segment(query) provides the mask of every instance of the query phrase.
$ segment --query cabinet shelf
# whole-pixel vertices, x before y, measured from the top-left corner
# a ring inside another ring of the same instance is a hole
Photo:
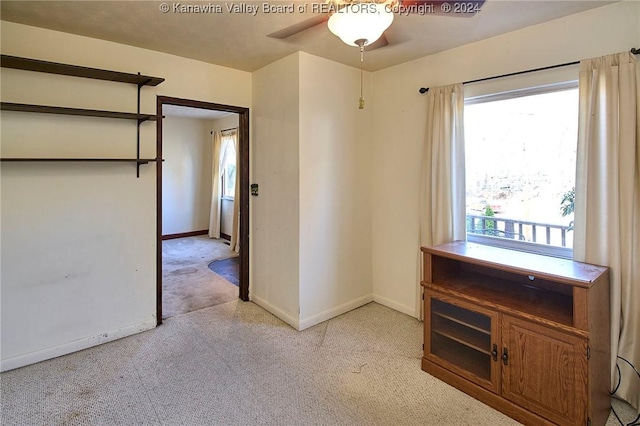
[[[607,271],[605,267],[578,262],[567,259],[505,249],[489,246],[464,242],[453,242],[439,246],[442,250],[437,255],[447,259],[460,261],[467,265],[478,265],[483,268],[500,270],[525,277],[529,275],[534,276],[538,279],[543,279],[574,287],[582,287],[589,288],[601,275]],[[425,252],[429,252],[431,248],[424,248]]]
[[[12,56],[8,55],[1,55],[0,60],[1,67],[23,70],[85,78],[117,82],[135,84],[139,86],[156,86],[164,81],[164,78],[154,77],[144,75],[120,72],[79,66]]]
[[[432,331],[440,335],[484,354],[490,355],[491,351],[489,350],[490,342],[490,335],[480,335],[468,328],[466,328],[460,325],[453,325],[457,323],[449,323],[439,322],[439,324],[432,324]]]
[[[446,314],[441,313],[437,312],[434,312],[434,315],[456,323],[466,327],[477,331],[481,333],[489,335],[491,334],[490,330],[486,330],[464,321]]]
[[[447,292],[477,304],[490,306],[508,312],[517,312],[526,314],[530,317],[540,318],[566,326],[573,326],[573,300],[571,296],[531,286],[514,285],[514,283],[506,280],[461,271],[457,276],[442,276],[436,281],[432,283],[425,283],[425,286],[437,291],[444,288]]]
[[[147,121],[154,121],[158,119],[156,115],[122,112],[98,110],[85,109],[62,107],[26,104],[2,102],[0,105],[0,109],[6,111],[40,113],[64,115],[93,117],[119,119],[134,120],[140,123]]]
[[[437,336],[432,343],[432,354],[450,363],[455,366],[467,371],[481,379],[489,381],[491,378],[491,363],[489,354],[485,354],[457,341],[442,337],[443,336]]]
[[[490,318],[478,314],[440,301],[434,300],[432,308],[433,314],[445,319],[459,324],[467,328],[470,328],[484,334],[491,335],[491,329]]]

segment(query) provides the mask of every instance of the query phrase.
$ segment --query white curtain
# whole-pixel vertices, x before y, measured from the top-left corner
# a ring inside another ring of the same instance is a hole
[[[640,147],[638,142],[640,131],[640,88],[638,84],[640,70],[633,54],[623,53],[582,61],[579,82],[580,102],[575,209],[574,259],[581,261],[610,266],[612,386],[618,382],[615,366],[618,354],[640,369]],[[618,361],[622,373],[621,383],[616,395],[632,404],[636,409],[640,408],[640,381],[633,370],[623,361]]]
[[[466,239],[465,194],[465,168],[463,123],[464,101],[464,91],[462,83],[443,87],[430,88],[426,96],[427,106],[426,134],[423,151],[423,157],[420,202],[420,246],[431,246],[453,241]],[[422,320],[421,286],[418,286],[417,293],[418,306],[416,312],[420,312],[419,316]]]
[[[220,202],[222,189],[220,184],[221,180],[220,155],[222,140],[221,132],[217,131],[212,131],[212,173],[211,177],[212,187],[210,212],[209,229],[208,234],[210,238],[220,238],[220,214],[221,204]]]
[[[232,251],[239,252],[240,248],[239,229],[240,215],[239,217],[240,194],[240,150],[237,131],[233,131],[233,142],[235,147],[236,157],[236,176],[234,192],[234,199],[233,218],[232,231],[230,245]]]

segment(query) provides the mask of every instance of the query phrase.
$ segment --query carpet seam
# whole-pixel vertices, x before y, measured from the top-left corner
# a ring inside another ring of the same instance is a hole
[[[154,403],[150,396],[147,388],[142,380],[140,373],[137,367],[134,365],[133,367],[136,373],[138,379],[151,406],[154,412],[156,420],[158,424],[163,425],[164,424],[159,415]]]

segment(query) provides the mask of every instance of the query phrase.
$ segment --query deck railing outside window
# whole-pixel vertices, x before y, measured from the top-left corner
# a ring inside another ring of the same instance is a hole
[[[472,215],[466,215],[467,227],[467,233],[474,234],[484,235],[515,240],[562,247],[571,247],[572,234],[567,234],[571,227],[562,225],[533,222],[516,219],[492,216]]]

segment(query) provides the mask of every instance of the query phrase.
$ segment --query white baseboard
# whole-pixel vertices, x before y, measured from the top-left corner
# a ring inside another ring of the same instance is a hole
[[[277,317],[297,330],[301,331],[308,328],[357,308],[373,301],[372,295],[367,295],[356,299],[331,309],[319,313],[308,318],[298,320],[296,318],[280,309],[254,293],[252,292],[250,297],[252,301]]]
[[[335,317],[343,314],[373,301],[374,301],[373,296],[370,294],[353,300],[333,308],[323,311],[308,318],[299,320],[299,330],[303,330]]]
[[[392,300],[376,294],[373,294],[373,301],[380,304],[415,318],[419,318],[417,317],[415,308],[409,307],[396,302]]]
[[[6,371],[65,355],[92,347],[135,334],[155,328],[157,321],[155,316],[142,322],[124,327],[116,330],[103,333],[74,341],[53,347],[26,354],[4,359],[0,361],[0,371]]]
[[[251,301],[252,301],[266,310],[294,328],[299,330],[299,321],[295,318],[279,308],[278,308],[259,296],[254,293],[250,293],[250,297]]]

